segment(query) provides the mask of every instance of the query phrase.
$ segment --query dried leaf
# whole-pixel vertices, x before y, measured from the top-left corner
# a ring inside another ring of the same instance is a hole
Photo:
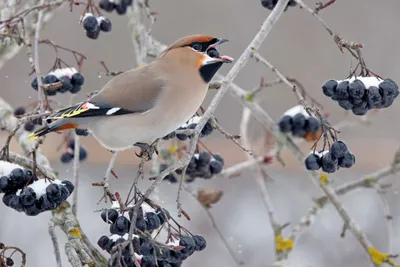
[[[214,204],[218,202],[221,198],[223,194],[223,191],[221,190],[209,188],[210,189],[203,188],[201,189],[199,189],[197,198],[198,200],[202,205],[206,207],[210,207],[211,204]]]

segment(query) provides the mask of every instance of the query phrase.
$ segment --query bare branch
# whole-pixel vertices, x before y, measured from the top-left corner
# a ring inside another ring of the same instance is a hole
[[[37,81],[38,87],[38,99],[39,111],[41,114],[44,110],[44,104],[42,98],[42,93],[43,95],[42,88],[42,84],[40,68],[39,61],[39,47],[40,35],[42,24],[44,12],[41,8],[38,13],[37,21],[36,26],[34,42],[34,64]],[[45,0],[41,0],[40,3],[41,7],[45,2]]]
[[[53,221],[51,219],[49,222],[49,229],[48,227],[49,234],[51,238],[54,250],[54,253],[56,258],[56,262],[58,267],[62,267],[61,258],[58,241],[57,238],[55,231],[55,225]]]
[[[203,209],[207,216],[210,220],[212,224],[213,227],[217,233],[226,248],[238,266],[241,266],[245,264],[244,262],[238,259],[236,255],[234,250],[230,247],[229,243],[224,236],[222,232],[217,225],[213,215],[212,214],[208,208],[204,206],[199,202],[200,205]],[[192,196],[194,200],[198,201],[197,193],[190,189],[187,185],[183,185],[183,189],[187,192],[188,192],[190,196]]]
[[[78,195],[79,180],[80,152],[80,140],[79,136],[75,133],[74,138],[74,150],[73,171],[73,183],[75,188],[73,193],[72,200],[72,211],[75,216],[77,216]]]

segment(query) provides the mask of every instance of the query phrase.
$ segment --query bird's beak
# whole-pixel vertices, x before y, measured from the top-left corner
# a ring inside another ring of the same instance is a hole
[[[224,63],[231,63],[235,60],[231,57],[226,55],[223,55],[219,57],[220,61],[222,61]]]
[[[223,55],[216,59],[219,61],[225,63],[231,63],[235,60],[231,57],[226,55]],[[213,43],[215,44],[209,46],[209,48],[214,48],[219,45],[229,41],[228,39],[220,38],[218,38],[216,43]]]

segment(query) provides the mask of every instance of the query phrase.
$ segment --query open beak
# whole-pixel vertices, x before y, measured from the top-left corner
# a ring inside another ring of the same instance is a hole
[[[218,58],[224,63],[231,63],[235,60],[231,57],[226,55],[223,55]]]
[[[218,60],[223,62],[224,63],[231,63],[235,60],[231,57],[226,55],[223,55],[219,57]],[[214,48],[219,45],[229,41],[228,39],[220,38],[218,38],[216,43],[213,43],[215,44],[209,46],[209,48]]]

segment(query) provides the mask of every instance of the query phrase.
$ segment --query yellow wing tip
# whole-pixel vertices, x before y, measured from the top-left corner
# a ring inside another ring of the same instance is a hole
[[[32,133],[28,135],[28,141],[33,141],[37,139],[38,137],[39,136],[35,135],[35,133]]]

